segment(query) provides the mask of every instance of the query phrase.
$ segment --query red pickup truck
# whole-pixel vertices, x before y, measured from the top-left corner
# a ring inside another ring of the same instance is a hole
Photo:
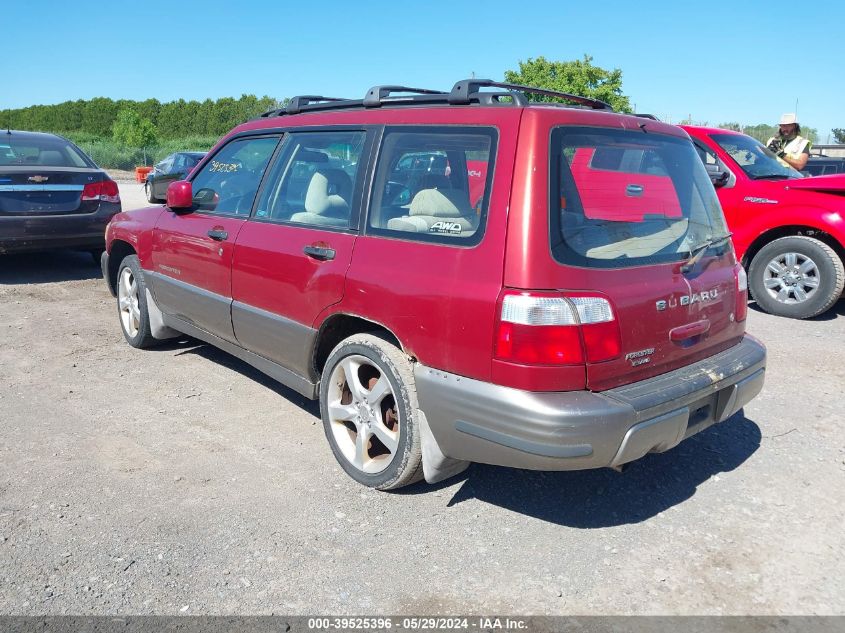
[[[762,143],[746,135],[729,130],[692,126],[681,126],[690,136],[714,184],[731,231],[736,252],[748,272],[749,288],[759,307],[772,314],[795,318],[809,318],[825,312],[841,298],[845,281],[845,175],[806,177],[793,169],[782,165]]]

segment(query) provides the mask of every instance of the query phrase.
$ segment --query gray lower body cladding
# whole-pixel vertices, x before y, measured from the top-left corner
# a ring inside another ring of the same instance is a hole
[[[215,346],[243,360],[281,383],[310,398],[316,398],[318,384],[311,362],[311,356],[317,331],[291,320],[247,305],[155,272],[144,270],[145,278],[149,284],[148,305],[153,333],[156,338],[170,338],[174,331],[189,335]],[[100,261],[107,280],[109,256],[105,253]]]
[[[144,270],[144,276],[159,308],[163,313],[186,321],[228,342],[236,342],[232,325],[231,310],[232,299],[153,271]]]
[[[726,420],[761,391],[765,372],[765,348],[753,337],[745,336],[740,344],[702,361],[660,376],[604,392],[528,392],[466,378],[418,365],[415,374],[420,407],[425,413],[433,435],[445,455],[455,459],[537,470],[576,470],[620,465],[635,460],[649,452],[662,452],[715,423]]]

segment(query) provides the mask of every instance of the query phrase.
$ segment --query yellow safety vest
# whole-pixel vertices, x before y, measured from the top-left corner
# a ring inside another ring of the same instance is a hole
[[[805,148],[809,151],[811,145],[810,141],[800,136],[797,136],[784,145],[783,150],[792,160],[796,159],[804,152]],[[787,167],[792,167],[787,162],[780,157],[777,157],[778,161],[783,165]],[[781,137],[772,137],[766,143],[767,147],[773,140],[776,140]]]

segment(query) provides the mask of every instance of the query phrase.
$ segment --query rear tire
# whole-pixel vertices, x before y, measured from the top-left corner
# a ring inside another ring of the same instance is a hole
[[[363,485],[381,490],[391,490],[417,482],[423,478],[420,427],[417,417],[418,404],[411,361],[395,346],[374,334],[357,334],[342,341],[332,352],[327,360],[320,386],[320,407],[325,433],[336,459],[349,476]]]
[[[159,342],[151,334],[146,298],[146,290],[143,272],[138,259],[136,255],[129,255],[123,259],[119,267],[117,278],[117,304],[119,320],[124,337],[131,346],[140,349],[152,347]]]
[[[764,311],[775,315],[799,319],[809,318],[825,312],[839,299],[845,286],[845,269],[842,262],[832,248],[819,240],[805,236],[789,236],[772,241],[761,249],[755,256],[749,269],[749,289],[753,298]]]

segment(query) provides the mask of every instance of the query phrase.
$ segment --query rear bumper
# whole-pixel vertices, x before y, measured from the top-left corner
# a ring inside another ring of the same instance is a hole
[[[454,459],[536,470],[572,470],[617,466],[637,459],[650,452],[662,452],[670,449],[686,438],[733,415],[760,392],[764,383],[766,352],[762,344],[747,334],[740,344],[695,364],[646,380],[603,392],[528,392],[470,379],[417,365],[415,376],[420,407],[443,454]]]
[[[102,202],[96,213],[58,215],[50,216],[14,216],[0,217],[0,254],[68,248],[85,249],[103,249],[105,245],[104,235],[106,226],[111,218],[121,210],[120,204]]]

